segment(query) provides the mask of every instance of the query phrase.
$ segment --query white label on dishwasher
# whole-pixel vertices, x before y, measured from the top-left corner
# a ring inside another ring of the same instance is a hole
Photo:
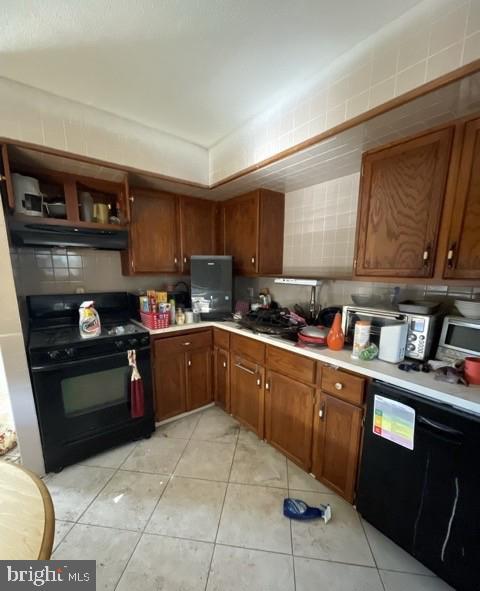
[[[414,409],[397,401],[386,398],[375,394],[374,402],[373,433],[411,450],[414,448],[415,414]]]

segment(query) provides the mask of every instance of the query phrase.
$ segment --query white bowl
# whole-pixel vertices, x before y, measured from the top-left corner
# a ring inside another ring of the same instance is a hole
[[[457,309],[464,317],[472,319],[480,319],[480,301],[472,300],[460,300],[458,299],[454,301],[454,304]]]

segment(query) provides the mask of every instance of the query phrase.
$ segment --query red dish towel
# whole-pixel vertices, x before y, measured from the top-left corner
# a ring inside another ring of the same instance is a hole
[[[137,367],[136,360],[136,350],[128,350],[128,359],[130,367],[132,367],[130,392],[131,396],[131,417],[135,418],[144,417],[144,392],[142,379]]]

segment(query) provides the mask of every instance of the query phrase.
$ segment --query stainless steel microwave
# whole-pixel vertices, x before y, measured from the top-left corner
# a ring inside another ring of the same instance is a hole
[[[480,356],[480,320],[475,320],[463,317],[449,316],[445,316],[443,323],[442,330],[436,356],[437,360],[450,361],[455,361],[463,359],[469,356]]]

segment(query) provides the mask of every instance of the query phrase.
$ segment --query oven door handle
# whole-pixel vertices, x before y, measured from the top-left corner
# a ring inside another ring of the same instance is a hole
[[[92,358],[85,358],[77,360],[67,361],[39,366],[32,366],[32,372],[44,372],[62,369],[66,369],[79,366],[79,365],[92,362],[92,361],[113,359],[121,357],[125,358],[126,365],[128,365],[127,350],[116,353],[96,357]],[[150,350],[150,346],[146,346],[135,349],[137,353],[148,351]]]

